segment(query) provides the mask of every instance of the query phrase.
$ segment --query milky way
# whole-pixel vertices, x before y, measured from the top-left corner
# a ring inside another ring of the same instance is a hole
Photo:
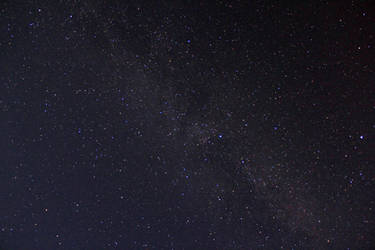
[[[290,1],[283,3],[276,1],[219,1],[214,4],[191,1],[55,1],[18,4],[6,1],[1,3],[0,77],[2,85],[0,97],[1,118],[0,225],[0,248],[6,249],[374,249],[374,218],[374,74],[374,9],[368,0],[358,3],[343,1]]]

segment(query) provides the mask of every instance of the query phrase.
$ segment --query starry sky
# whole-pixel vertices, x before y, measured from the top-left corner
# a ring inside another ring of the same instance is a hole
[[[91,0],[37,1],[1,1],[0,12],[0,249],[267,249],[374,249],[375,189],[375,6],[373,1],[190,1],[119,1]]]

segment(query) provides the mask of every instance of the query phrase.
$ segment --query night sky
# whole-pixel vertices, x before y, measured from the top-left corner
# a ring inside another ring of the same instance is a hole
[[[375,3],[370,1],[200,1],[104,1],[55,0],[48,1],[0,1],[0,250],[92,249],[375,249],[375,21]]]

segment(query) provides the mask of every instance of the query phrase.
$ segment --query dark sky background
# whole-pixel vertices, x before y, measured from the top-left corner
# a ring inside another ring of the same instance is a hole
[[[373,1],[216,1],[209,4],[205,1],[53,1],[1,1],[0,8],[0,248],[5,250],[64,249],[374,249],[375,189],[375,10]]]

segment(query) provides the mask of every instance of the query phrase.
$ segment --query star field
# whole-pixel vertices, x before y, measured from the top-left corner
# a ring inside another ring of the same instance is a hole
[[[190,1],[68,1],[3,1],[0,5],[0,143],[0,249],[374,249],[375,187],[375,86],[375,10],[372,1],[250,1],[218,1],[214,3]]]

